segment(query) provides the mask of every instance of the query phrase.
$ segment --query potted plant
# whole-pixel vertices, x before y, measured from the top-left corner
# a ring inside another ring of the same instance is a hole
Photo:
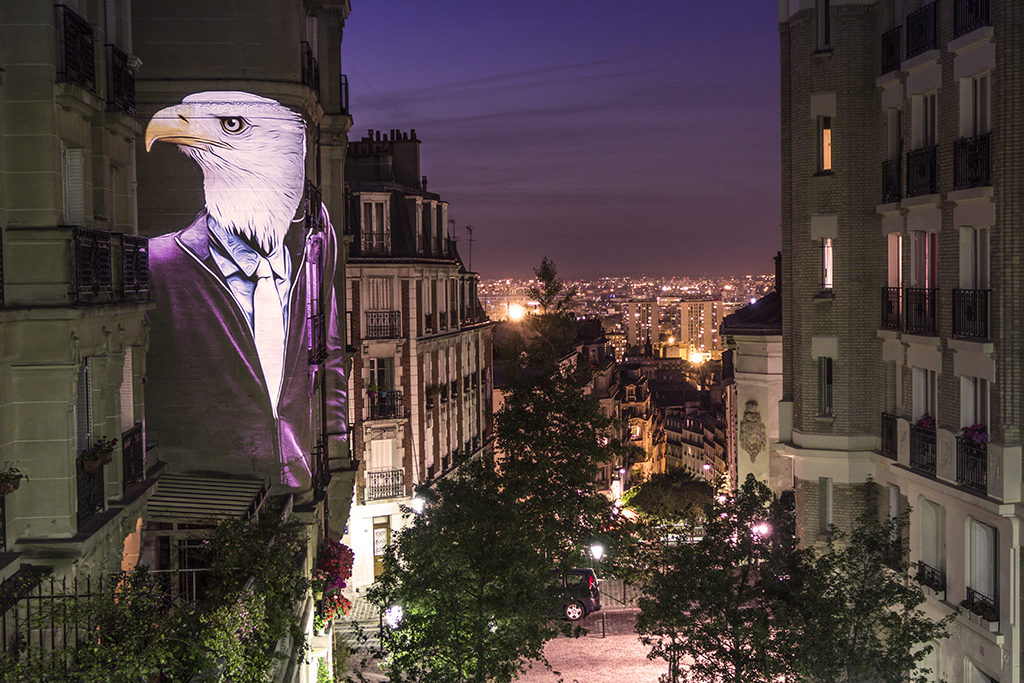
[[[917,421],[915,425],[921,428],[935,430],[935,418],[928,413],[924,413]]]
[[[979,423],[963,427],[961,431],[961,436],[964,440],[979,446],[986,444],[989,439],[986,425]]]
[[[112,453],[117,443],[117,439],[108,439],[104,434],[93,444],[85,449],[81,452],[82,466],[86,473],[91,474],[96,472],[104,465],[111,461],[112,457]]]
[[[375,398],[379,389],[378,385],[372,381],[366,385],[366,390],[368,395],[371,399]]]
[[[17,467],[9,466],[0,471],[0,496],[6,495],[12,492],[18,488],[20,484],[20,480],[27,477],[16,468]]]

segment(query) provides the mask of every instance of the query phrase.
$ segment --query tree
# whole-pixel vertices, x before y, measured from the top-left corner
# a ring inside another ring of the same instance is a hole
[[[557,269],[551,260],[544,256],[539,267],[534,270],[539,286],[531,285],[527,291],[528,295],[537,301],[542,312],[558,314],[570,312],[570,307],[577,293],[577,287],[566,288],[563,281],[557,276]]]
[[[636,628],[645,644],[652,646],[651,656],[665,659],[669,665],[668,681],[682,681],[684,664],[689,665],[687,680],[701,681],[770,682],[795,680],[792,666],[801,633],[799,597],[809,562],[809,551],[798,548],[793,533],[793,518],[773,499],[767,487],[749,476],[735,497],[717,498],[708,506],[703,537],[697,542],[662,548],[648,575]]]
[[[384,560],[384,573],[367,595],[383,612],[396,605],[402,606],[402,619],[382,632],[383,664],[392,681],[435,681],[439,683],[462,681],[510,681],[522,670],[524,660],[543,660],[543,644],[564,628],[553,617],[552,597],[543,590],[551,580],[551,566],[535,543],[522,511],[490,461],[486,459],[464,463],[455,477],[438,481],[431,490],[419,493],[428,499],[423,513],[416,515],[409,526],[398,533]]]
[[[910,509],[897,518],[878,515],[878,485],[869,481],[865,489],[864,505],[849,536],[835,529],[826,549],[816,560],[813,575],[820,585],[813,595],[813,610],[809,610],[807,636],[804,641],[800,658],[805,679],[816,683],[893,682],[912,680],[918,683],[929,681],[929,670],[918,670],[909,679],[907,673],[915,670],[932,649],[931,642],[948,636],[947,629],[956,614],[939,621],[932,620],[919,607],[925,599],[920,587],[907,580],[910,567],[903,538]]]
[[[687,470],[678,469],[663,473],[655,473],[645,481],[629,490],[623,497],[623,504],[644,515],[659,521],[671,524],[690,522],[703,518],[705,508],[711,504],[715,489],[703,479],[699,479]]]

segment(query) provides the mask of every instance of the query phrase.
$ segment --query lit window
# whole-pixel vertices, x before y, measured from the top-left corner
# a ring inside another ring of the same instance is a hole
[[[832,169],[832,151],[831,147],[832,141],[831,116],[818,116],[818,150],[819,172],[830,172]]]
[[[832,291],[834,282],[833,261],[833,244],[831,238],[823,238],[822,243],[822,291]]]
[[[819,358],[819,415],[826,416],[831,416],[833,413],[833,360],[831,357],[823,356]]]

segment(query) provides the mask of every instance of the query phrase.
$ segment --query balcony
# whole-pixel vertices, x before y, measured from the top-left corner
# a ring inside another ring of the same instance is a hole
[[[901,165],[899,157],[887,160],[882,162],[882,203],[898,202],[902,198],[901,177]]]
[[[897,416],[886,413],[881,413],[881,454],[892,459],[896,459],[897,455]]]
[[[112,292],[111,233],[79,227],[74,229],[74,264],[76,301],[81,302],[88,301],[100,295]]]
[[[144,297],[148,295],[149,285],[148,238],[132,235],[122,235],[122,252],[121,256],[122,274],[121,289],[122,295],[129,297],[134,295]]]
[[[401,323],[401,311],[396,311],[387,310],[383,311],[366,311],[366,330],[364,336],[365,339],[394,339],[401,338],[402,334]]]
[[[900,63],[900,27],[897,27],[881,35],[881,76],[899,69]]]
[[[935,429],[912,424],[910,428],[910,464],[911,468],[932,476],[936,474],[936,434]]]
[[[987,340],[989,336],[989,301],[991,290],[953,289],[953,309],[952,334],[955,338],[978,340]]]
[[[982,495],[987,495],[987,443],[977,443],[959,435],[956,440],[957,448],[957,458],[956,481],[961,487]]]
[[[96,89],[94,44],[93,29],[88,22],[66,6],[57,4],[58,61],[57,80],[63,82],[72,82],[93,93]]]
[[[901,330],[901,287],[882,287],[882,316],[881,325],[882,329],[893,330]]]
[[[379,500],[403,496],[405,492],[404,479],[404,470],[398,469],[373,471],[364,472],[365,479],[364,500],[368,501]]]
[[[946,590],[946,576],[945,572],[920,561],[917,564],[917,571],[914,579],[920,584],[928,587],[938,593],[944,593]]]
[[[325,226],[322,195],[317,184],[307,179],[304,183],[304,197],[303,201],[305,221],[305,228],[307,233],[318,233],[322,232]]]
[[[319,66],[317,61],[308,42],[303,41],[301,44],[301,82],[319,95],[320,93],[320,75]]]
[[[453,329],[457,329],[459,325],[459,319],[457,311],[453,307],[453,309],[449,311],[449,327]]]
[[[107,51],[107,100],[109,109],[121,111],[131,117],[136,117],[135,77],[128,65],[128,56],[116,46],[108,44],[106,47]]]
[[[404,417],[404,408],[401,391],[391,390],[383,391],[369,392],[369,419],[373,420],[392,419],[399,419]]]
[[[435,317],[433,313],[425,313],[424,316],[424,332],[434,332],[435,328]]]
[[[989,0],[956,0],[954,6],[954,38],[959,37],[990,23],[989,14]]]
[[[937,0],[913,12],[906,17],[906,59],[910,59],[929,50],[937,49],[938,45],[937,36]]]
[[[378,230],[380,231],[367,231],[363,230],[361,234],[360,247],[360,253],[354,256],[386,256],[391,254],[391,235],[390,231]]]
[[[954,144],[954,189],[958,190],[975,187],[991,185],[989,144],[990,134],[986,133],[981,135],[961,138]]]
[[[139,423],[122,433],[122,481],[125,488],[142,480],[145,476],[146,452],[143,424]]]
[[[966,598],[960,605],[972,613],[979,616],[989,622],[999,622],[999,617],[998,606],[994,597],[991,597],[969,586],[966,589]]]
[[[928,194],[933,194],[937,192],[937,146],[933,145],[912,151],[907,154],[907,196],[911,197]]]
[[[80,525],[103,511],[105,503],[104,484],[104,467],[100,466],[95,472],[87,472],[83,465],[83,458],[79,455],[77,466],[77,488],[78,502],[77,517]]]
[[[322,499],[327,491],[331,476],[328,453],[325,443],[321,442],[316,445],[312,450],[311,455],[313,466],[313,486],[316,498]]]
[[[905,293],[905,324],[904,331],[910,334],[937,336],[937,288],[906,288]]]

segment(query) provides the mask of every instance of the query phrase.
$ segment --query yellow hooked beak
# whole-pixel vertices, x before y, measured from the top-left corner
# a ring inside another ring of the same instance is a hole
[[[160,110],[154,115],[147,127],[145,135],[146,152],[150,151],[154,143],[160,141],[197,148],[208,147],[215,147],[228,148],[229,145],[200,133],[193,122],[192,107],[185,105],[177,105]]]

